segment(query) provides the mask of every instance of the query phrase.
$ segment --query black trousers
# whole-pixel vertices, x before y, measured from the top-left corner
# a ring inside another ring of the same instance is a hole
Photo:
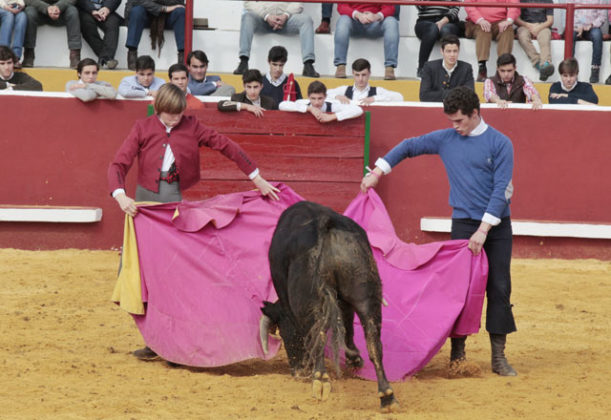
[[[511,289],[511,281],[510,270],[512,247],[512,230],[510,216],[502,219],[501,223],[490,230],[483,247],[487,255],[489,268],[488,279],[486,291],[487,297],[486,322],[486,330],[493,334],[506,334],[517,331],[510,301]],[[469,239],[480,225],[481,221],[469,219],[452,219],[451,239]]]
[[[88,12],[79,9],[80,25],[83,37],[90,46],[99,59],[106,61],[114,59],[117,48],[119,36],[119,28],[123,20],[117,13],[113,13],[109,14],[104,22],[98,21]],[[104,33],[104,38],[101,37],[98,31],[99,27]]]

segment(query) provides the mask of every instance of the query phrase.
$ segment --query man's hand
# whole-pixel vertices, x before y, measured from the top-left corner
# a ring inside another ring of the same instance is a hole
[[[258,175],[253,179],[253,182],[260,191],[261,195],[265,196],[269,196],[275,200],[279,200],[277,193],[281,191],[267,182],[264,178]]]
[[[543,105],[540,99],[535,97],[532,102],[532,109],[535,110],[542,109]]]
[[[564,97],[568,98],[568,94],[566,93],[551,93],[550,96],[550,98],[554,99],[558,99]]]
[[[16,3],[14,3],[15,7],[11,7],[10,5],[3,6],[3,10],[4,9],[16,15],[17,14],[23,10],[24,6],[22,6]]]
[[[48,17],[49,16],[52,20],[56,20],[59,19],[61,12],[59,8],[59,7],[52,5],[47,8]]]
[[[245,110],[252,113],[258,118],[262,118],[264,114],[265,109],[259,106],[250,104],[241,104],[241,107],[244,107]]]
[[[476,232],[470,237],[468,247],[476,257],[480,253],[484,243],[487,237],[487,231],[484,231],[481,226]]]
[[[319,122],[322,123],[326,123],[334,121],[338,120],[337,119],[337,117],[335,113],[321,113],[320,117],[318,119]]]
[[[359,105],[362,106],[366,106],[370,105],[375,102],[375,98],[372,96],[363,99],[359,101]]]
[[[578,26],[576,30],[577,36],[577,38],[581,38],[582,34],[584,30],[584,27],[582,26]]]
[[[360,186],[362,192],[367,194],[367,190],[370,188],[376,187],[379,181],[379,180],[383,173],[380,169],[376,167],[375,169],[363,177]]]
[[[343,104],[348,104],[352,101],[349,98],[343,95],[339,95],[335,97],[335,101],[336,100]]]
[[[149,89],[148,95],[154,97],[152,98],[156,98],[156,97],[158,93],[158,91],[156,90],[150,91]]]
[[[78,89],[83,89],[87,87],[87,85],[79,82],[79,83],[72,84],[69,89],[71,91]]]
[[[179,8],[183,8],[186,6],[179,4],[175,5],[169,6],[165,6],[165,11],[166,13],[170,13],[175,10]]]
[[[500,22],[499,21],[498,26],[499,32],[503,32],[507,29],[511,27],[512,27],[513,24],[514,23],[507,20],[504,20]]]
[[[288,19],[288,16],[285,14],[277,15],[273,15],[269,14],[266,20],[266,21],[272,28],[274,30],[281,30]]]
[[[307,108],[307,112],[309,112],[318,120],[320,120],[321,115],[323,115],[324,114],[321,109],[315,107],[311,105],[310,104]]]
[[[133,217],[137,215],[137,207],[134,200],[132,198],[128,197],[123,193],[116,195],[115,199],[118,203],[122,211],[123,211]]]
[[[507,109],[509,104],[513,102],[505,100],[499,99],[496,102],[498,107],[502,109]]]
[[[484,32],[490,32],[491,30],[491,24],[486,19],[482,19],[478,22],[477,23]]]
[[[436,24],[438,28],[438,30],[441,30],[448,22],[449,24],[449,20],[448,18],[444,16],[444,17],[436,22]]]
[[[544,29],[544,27],[542,23],[538,24],[530,23],[528,27],[527,27],[532,37],[536,39],[536,38],[542,29]]]
[[[370,12],[357,12],[355,15],[355,19],[359,21],[360,23],[365,25],[380,20],[380,16],[378,14],[374,14]]]

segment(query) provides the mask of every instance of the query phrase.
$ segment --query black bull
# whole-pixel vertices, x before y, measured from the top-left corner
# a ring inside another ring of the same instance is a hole
[[[365,231],[355,221],[319,204],[303,201],[293,205],[283,212],[276,227],[269,250],[270,271],[278,299],[276,303],[264,302],[261,332],[263,348],[267,353],[267,335],[271,324],[277,325],[285,346],[292,372],[301,371],[313,372],[313,391],[316,398],[325,400],[330,392],[329,377],[325,370],[324,353],[328,330],[331,334],[337,368],[339,346],[344,345],[347,365],[355,368],[362,367],[363,361],[353,341],[354,332],[353,325],[355,311],[364,329],[369,357],[375,367],[382,410],[391,410],[398,405],[384,371],[382,362],[381,329],[381,282]]]

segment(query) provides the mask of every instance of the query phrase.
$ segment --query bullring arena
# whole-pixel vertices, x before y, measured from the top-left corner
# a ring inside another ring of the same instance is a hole
[[[548,106],[536,112],[517,104],[504,111],[484,104],[481,112],[487,122],[512,138],[516,155],[512,209],[515,234],[512,265],[512,300],[518,331],[508,336],[507,356],[519,376],[502,378],[490,371],[490,344],[484,328],[467,340],[468,365],[461,373],[449,370],[449,342],[419,373],[391,384],[401,407],[392,414],[380,414],[375,382],[358,378],[346,370],[339,378],[331,368],[332,391],[327,402],[312,399],[310,379],[292,378],[284,348],[270,361],[255,359],[213,368],[188,367],[161,361],[141,362],[130,354],[145,343],[131,316],[110,300],[117,278],[124,217],[107,192],[106,167],[136,119],[146,117],[148,101],[125,100],[82,103],[61,92],[74,71],[54,68],[35,68],[27,71],[46,86],[43,94],[0,96],[4,123],[0,161],[5,179],[0,188],[0,336],[0,419],[491,419],[604,419],[610,414],[611,258],[611,185],[609,119],[611,115],[611,87],[596,85],[602,107]],[[262,121],[247,113],[238,119],[219,114],[213,102],[197,115],[204,123],[230,136],[254,157],[268,180],[285,183],[306,198],[342,211],[356,194],[363,168],[403,138],[449,126],[439,105],[417,104],[419,82],[407,72],[394,82],[372,80],[372,84],[400,91],[408,102],[368,107],[368,114],[348,122],[323,127],[307,116],[268,111]],[[387,208],[398,236],[406,242],[420,244],[448,240],[448,187],[443,166],[435,157],[425,157],[400,165],[377,189]],[[189,200],[204,200],[219,194],[251,189],[240,172],[208,150],[202,156],[202,181],[184,196]],[[220,60],[212,61],[210,70],[241,91],[240,78],[230,74],[236,56],[219,51]],[[216,32],[201,31],[194,36],[194,47],[211,51],[210,39],[237,41],[234,26]],[[131,71],[101,71],[99,78],[116,84]],[[166,46],[156,75],[167,80],[165,69],[173,56]],[[46,28],[45,42],[64,36],[59,28]],[[278,41],[271,36],[260,37],[265,50]],[[536,87],[545,98],[550,83],[536,83]],[[316,42],[329,48],[329,38],[317,34]],[[346,82],[322,77],[330,88]],[[136,179],[133,168],[127,181],[132,192]],[[607,75],[609,47],[605,44],[604,70]],[[413,39],[402,35],[402,44],[413,48]],[[87,220],[69,218],[83,209]],[[299,63],[289,63],[288,71],[300,72]],[[307,5],[307,12],[315,16],[317,5]],[[296,77],[303,87],[312,79]],[[589,56],[581,44],[577,54]],[[67,211],[67,220],[53,211]],[[51,58],[41,53],[42,66]],[[475,83],[481,100],[482,83]],[[555,59],[562,49],[554,46]],[[254,64],[265,63],[258,55]]]

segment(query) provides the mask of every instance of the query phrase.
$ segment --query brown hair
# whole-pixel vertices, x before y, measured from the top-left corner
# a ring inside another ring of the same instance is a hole
[[[558,71],[560,75],[565,74],[573,75],[574,74],[578,74],[579,72],[579,66],[577,60],[573,57],[566,59],[561,62],[558,67]]]
[[[155,112],[158,114],[163,112],[171,114],[178,114],[184,111],[187,106],[185,93],[178,87],[169,83],[165,83],[158,91],[154,103]]]

